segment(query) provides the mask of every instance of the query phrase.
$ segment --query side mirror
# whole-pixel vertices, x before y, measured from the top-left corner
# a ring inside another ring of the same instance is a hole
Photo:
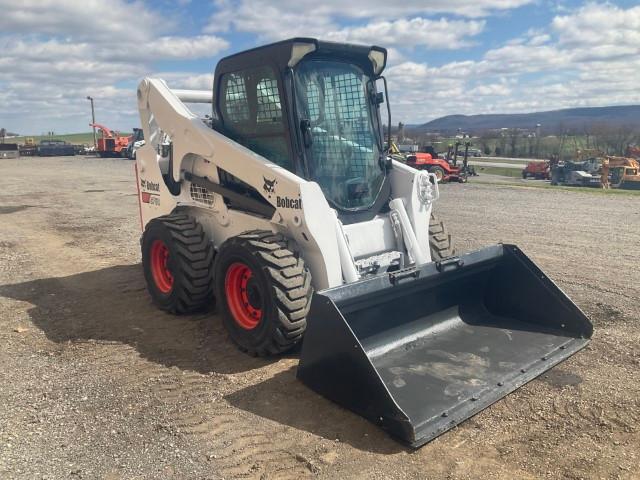
[[[371,94],[371,100],[374,105],[379,105],[383,103],[384,103],[384,93],[382,92],[376,92]]]
[[[379,161],[380,168],[385,171],[390,171],[388,170],[392,169],[393,164],[393,160],[391,156],[384,154],[380,156]]]

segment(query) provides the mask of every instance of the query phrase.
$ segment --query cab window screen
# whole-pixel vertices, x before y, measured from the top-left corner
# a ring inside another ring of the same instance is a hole
[[[249,121],[249,106],[244,77],[235,73],[232,73],[225,76],[224,86],[223,87],[225,92],[224,97],[224,108],[226,120],[232,123],[240,123]]]
[[[375,201],[384,181],[385,171],[380,165],[381,153],[378,146],[375,129],[377,114],[368,94],[370,79],[358,66],[340,62],[320,60],[309,60],[300,63],[296,71],[297,110],[301,120],[309,120],[309,131],[312,141],[305,145],[310,174],[330,200],[342,209],[368,209]]]
[[[283,123],[282,98],[277,77],[273,69],[267,66],[262,66],[225,74],[221,82],[222,90],[220,96],[222,102],[221,109],[225,131],[229,137],[267,159],[293,172],[290,149]]]
[[[265,77],[260,80],[257,85],[257,124],[272,123],[280,123],[282,118],[282,113],[279,93],[278,90],[277,80],[274,78]]]

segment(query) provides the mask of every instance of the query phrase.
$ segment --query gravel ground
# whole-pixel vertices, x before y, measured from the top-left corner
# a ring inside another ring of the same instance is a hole
[[[246,357],[230,344],[215,314],[175,318],[155,310],[146,292],[140,264],[139,225],[132,163],[123,161],[76,158],[3,159],[0,196],[0,478],[208,479],[231,478],[503,478],[637,478],[640,461],[640,334],[639,319],[640,210],[637,196],[468,183],[442,186],[437,212],[448,224],[461,252],[501,241],[518,244],[591,318],[596,328],[592,344],[574,357],[417,451],[405,449],[368,422],[319,397],[295,380],[296,355],[268,360]]]

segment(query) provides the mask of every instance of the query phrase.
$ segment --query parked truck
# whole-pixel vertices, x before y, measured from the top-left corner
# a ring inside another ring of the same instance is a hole
[[[54,139],[48,139],[46,140],[41,140],[37,148],[37,155],[42,157],[43,156],[75,156],[75,149],[72,144],[62,140]]]
[[[549,180],[551,177],[551,170],[549,161],[542,160],[540,161],[534,161],[528,162],[526,166],[522,172],[522,178],[525,179],[529,178]]]
[[[16,158],[20,156],[18,144],[14,143],[0,143],[0,158],[6,159],[7,158]]]

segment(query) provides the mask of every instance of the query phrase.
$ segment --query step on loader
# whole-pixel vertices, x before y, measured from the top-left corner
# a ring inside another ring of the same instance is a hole
[[[178,314],[204,309],[215,302],[230,339],[249,355],[278,355],[303,341],[297,377],[316,392],[371,420],[405,443],[419,447],[586,346],[593,330],[589,320],[517,246],[499,244],[456,257],[447,228],[431,212],[440,195],[436,176],[392,160],[385,151],[391,117],[385,77],[386,52],[384,48],[325,42],[307,38],[295,38],[228,56],[216,65],[213,92],[171,90],[163,80],[146,78],[138,85],[137,98],[146,143],[137,151],[136,168],[140,204],[143,267],[150,295],[160,309]],[[187,108],[186,103],[212,103],[211,116],[201,119]]]

